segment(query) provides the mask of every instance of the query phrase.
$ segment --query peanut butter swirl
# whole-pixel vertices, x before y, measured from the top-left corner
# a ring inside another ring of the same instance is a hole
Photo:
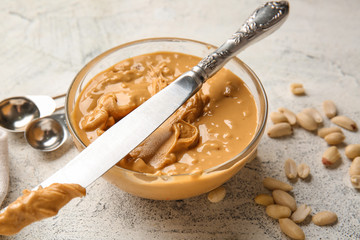
[[[8,206],[0,216],[0,235],[11,235],[15,234],[28,225],[34,222],[50,217],[55,216],[62,207],[75,197],[84,197],[86,193],[86,189],[77,184],[63,184],[55,183],[45,188],[40,188],[35,191],[23,190],[23,195]]]
[[[256,128],[257,114],[256,106],[253,98],[246,86],[237,76],[228,70],[223,69],[205,83],[201,90],[190,99],[156,131],[117,164],[121,167],[141,172],[172,175],[201,170],[214,166],[223,162],[234,156],[251,141]],[[179,53],[163,52],[159,52],[134,57],[123,61],[96,75],[84,88],[77,100],[71,118],[76,131],[85,145],[89,144],[114,124],[155,94],[167,86],[183,73],[191,69],[201,59],[193,56]]]

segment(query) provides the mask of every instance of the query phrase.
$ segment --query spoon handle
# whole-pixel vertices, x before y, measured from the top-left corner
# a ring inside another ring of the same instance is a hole
[[[59,94],[61,95],[57,95],[51,98],[56,99],[61,98],[66,96],[66,94]]]
[[[204,82],[224,66],[229,60],[246,47],[255,42],[267,36],[280,27],[280,26],[285,20],[289,12],[289,3],[286,1],[281,1],[277,2],[268,2],[257,9],[254,12],[245,22],[240,29],[236,32],[222,45],[216,50],[200,61],[198,65],[193,68],[193,71],[201,75]]]

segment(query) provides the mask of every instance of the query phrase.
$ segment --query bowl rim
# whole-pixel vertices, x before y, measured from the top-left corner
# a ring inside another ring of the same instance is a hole
[[[218,47],[212,44],[192,39],[175,37],[158,37],[154,38],[145,38],[124,43],[109,49],[101,53],[92,59],[76,74],[69,87],[66,93],[65,102],[65,115],[68,128],[73,138],[75,137],[78,142],[80,143],[83,148],[87,147],[77,134],[70,120],[69,105],[69,95],[77,78],[85,73],[100,60],[106,57],[107,55],[120,49],[139,44],[150,42],[188,42],[202,45],[210,48],[217,49]],[[246,156],[250,155],[253,149],[252,148],[261,138],[265,130],[268,114],[268,99],[264,87],[259,78],[251,68],[236,56],[231,59],[236,61],[245,71],[248,75],[255,79],[257,84],[256,89],[263,98],[264,109],[263,118],[254,136],[247,146],[239,153],[230,159],[216,166],[202,170],[202,173],[211,173],[229,164],[233,165],[232,163],[246,158]],[[139,172],[123,168],[117,165],[113,166],[132,174],[140,174],[146,176],[162,176],[155,173],[149,173]],[[198,174],[197,172],[186,173],[171,175],[163,175],[169,177],[186,176],[190,176]]]

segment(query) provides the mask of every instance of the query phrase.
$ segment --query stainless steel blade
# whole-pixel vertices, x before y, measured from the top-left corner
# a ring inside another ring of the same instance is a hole
[[[205,58],[196,66],[190,71],[184,74],[168,86],[147,101],[109,129],[66,165],[46,180],[40,184],[43,188],[53,183],[77,183],[86,188],[91,183],[101,176],[138,145],[154,131],[167,119],[188,99],[199,90],[203,82],[213,75],[224,66],[226,62],[251,43],[256,39],[257,40],[271,33],[283,23],[287,16],[289,11],[289,4],[285,1],[279,2],[270,2],[266,3],[255,11],[247,20],[239,30],[218,49]]]

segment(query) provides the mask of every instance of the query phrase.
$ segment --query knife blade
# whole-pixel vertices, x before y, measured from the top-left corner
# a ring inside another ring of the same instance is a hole
[[[154,131],[180,107],[189,98],[198,91],[202,84],[201,77],[194,72],[190,71],[182,75],[167,87],[165,91],[160,91],[106,131],[65,166],[40,184],[43,188],[54,183],[76,183],[86,187],[102,175],[124,157]]]
[[[202,60],[192,70],[185,73],[141,105],[106,131],[66,165],[51,176],[39,185],[44,188],[54,183],[76,183],[84,187],[86,187],[100,177],[137,146],[153,132],[193,95],[199,90],[204,82],[222,68],[229,60],[252,42],[268,35],[278,28],[285,20],[289,11],[289,5],[287,1],[282,1],[278,2],[268,2],[259,8],[249,17],[238,31],[220,47]]]

